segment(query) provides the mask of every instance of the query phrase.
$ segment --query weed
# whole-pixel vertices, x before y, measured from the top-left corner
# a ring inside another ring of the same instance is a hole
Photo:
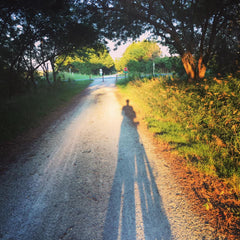
[[[147,78],[131,81],[125,87],[121,86],[121,91],[136,103],[140,111],[144,113],[146,122],[150,130],[155,133],[156,137],[170,144],[179,153],[189,160],[189,162],[208,174],[213,174],[223,178],[233,179],[234,182],[239,185],[240,173],[240,80],[230,76],[222,79],[212,78],[200,82],[190,83],[179,81],[169,77],[153,78],[150,80]]]

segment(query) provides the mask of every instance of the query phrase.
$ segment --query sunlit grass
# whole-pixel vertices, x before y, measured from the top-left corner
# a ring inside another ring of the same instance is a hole
[[[100,76],[94,75],[89,75],[78,73],[61,72],[58,75],[61,79],[61,80],[65,80],[67,81],[72,80],[70,81],[75,80],[87,80],[92,79]]]
[[[90,75],[78,73],[60,72],[58,72],[56,76],[57,82],[61,81],[62,82],[77,81],[92,80],[92,79],[100,77],[99,75]],[[47,85],[46,78],[44,75],[42,75],[40,84],[43,85]],[[53,84],[54,80],[53,79],[53,73],[51,72],[50,71],[48,75],[50,83]]]
[[[165,78],[141,79],[123,83],[119,87],[123,95],[127,96],[130,100],[134,101],[135,105],[141,112],[145,116],[144,119],[148,126],[149,130],[153,132],[158,139],[169,144],[175,152],[183,156],[192,164],[208,174],[213,174],[225,178],[234,178],[235,186],[240,190],[240,185],[238,179],[240,179],[240,96],[240,81],[231,76],[221,79],[206,79],[200,82],[190,83],[176,81],[171,77]]]

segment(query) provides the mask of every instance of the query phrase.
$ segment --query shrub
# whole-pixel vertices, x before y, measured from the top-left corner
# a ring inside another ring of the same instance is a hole
[[[239,79],[229,76],[221,79],[211,78],[200,82],[190,83],[183,81],[177,81],[172,78],[154,78],[150,80],[138,80],[130,82],[124,91],[132,97],[138,104],[145,114],[149,129],[155,133],[158,138],[171,144],[173,149],[175,149],[195,165],[207,172],[213,174],[226,178],[236,176],[240,177],[240,83]]]

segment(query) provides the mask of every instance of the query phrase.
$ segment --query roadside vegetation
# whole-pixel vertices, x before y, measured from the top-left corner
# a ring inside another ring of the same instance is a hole
[[[37,124],[45,115],[70,99],[88,85],[90,81],[73,81],[90,79],[102,72],[106,74],[124,71],[126,78],[120,79],[118,83],[122,93],[139,107],[149,128],[160,141],[168,142],[171,148],[186,159],[189,165],[196,167],[207,174],[217,176],[229,182],[236,191],[240,192],[240,97],[239,40],[240,22],[239,18],[240,6],[239,1],[226,0],[198,1],[163,1],[151,0],[130,2],[115,0],[78,1],[66,0],[61,2],[44,0],[35,2],[19,0],[14,4],[7,0],[2,0],[0,4],[0,126],[0,143],[13,139],[18,135]],[[114,40],[117,45],[129,39],[135,39],[147,31],[151,32],[153,37],[169,48],[171,57],[162,57],[160,47],[154,39],[134,43],[128,47],[122,58],[114,62],[104,44],[104,38]],[[42,77],[38,72],[42,68]],[[239,210],[237,210],[235,215],[239,215]]]
[[[37,124],[41,122],[43,118],[59,107],[63,105],[76,95],[80,93],[84,89],[91,83],[91,80],[84,80],[82,81],[61,82],[57,86],[51,87],[40,87],[34,91],[13,97],[10,99],[6,98],[1,100],[0,109],[0,133],[1,131],[0,140],[0,144],[5,143],[12,140],[29,129],[37,126]]]
[[[134,101],[144,116],[149,129],[154,133],[157,138],[169,144],[171,148],[186,158],[190,164],[210,175],[216,175],[222,178],[228,179],[236,190],[240,191],[240,93],[240,80],[230,75],[227,77],[219,78],[213,77],[200,82],[189,83],[185,81],[177,80],[172,77],[149,78],[137,79],[124,84],[124,80],[120,80],[119,87],[122,93]]]
[[[152,41],[144,40],[145,41],[137,42],[133,42],[125,51],[123,55],[120,59],[116,59],[115,63],[117,72],[123,71],[126,66],[130,72],[133,73],[153,73],[153,62],[157,62],[159,58],[160,60],[161,50],[159,46],[156,42]]]
[[[41,105],[46,109],[52,104],[44,102],[49,98],[58,99],[54,94],[61,93],[60,99],[64,99],[66,88],[70,95],[86,82],[70,82],[76,79],[88,79],[100,73],[109,74],[128,68],[128,83],[124,90],[134,93],[134,98],[140,97],[139,101],[146,111],[146,120],[150,129],[162,140],[167,142],[190,162],[209,174],[215,174],[220,177],[231,178],[235,187],[239,189],[239,51],[239,18],[240,4],[236,1],[225,0],[223,1],[215,0],[210,3],[205,0],[189,2],[183,1],[170,1],[166,3],[155,1],[144,1],[141,5],[137,1],[130,4],[124,1],[93,1],[75,2],[67,0],[60,4],[43,0],[42,3],[19,0],[17,4],[13,6],[9,1],[3,0],[0,5],[0,24],[2,30],[0,34],[0,90],[2,131],[1,138],[8,139],[12,138],[17,131],[11,129],[10,125],[17,126],[23,131],[29,123],[17,124],[23,114],[27,118],[32,115],[27,111],[29,105],[34,103],[33,97],[43,97]],[[105,37],[116,41],[116,46],[130,38],[135,39],[147,30],[154,34],[152,39],[157,39],[164,45],[168,46],[171,57],[162,57],[160,48],[155,40],[146,40],[142,42],[136,42],[129,46],[121,59],[114,62],[104,44]],[[32,112],[38,111],[36,106],[32,104]],[[43,72],[42,78],[38,72],[40,67]],[[168,74],[165,80],[158,77]],[[151,79],[151,75],[158,78]]]
[[[56,63],[57,69],[62,72],[64,72],[79,73],[91,76],[92,75],[99,75],[99,70],[102,69],[103,74],[106,75],[111,74],[115,72],[115,64],[112,58],[104,45],[99,44],[97,49],[90,48],[80,49],[77,50],[73,53],[66,56],[67,55],[62,55],[57,58]]]
[[[99,75],[95,75],[89,74],[91,75],[78,73],[61,72],[60,72],[58,75],[59,79],[62,81],[75,81],[90,80],[94,78],[100,77]]]
[[[193,166],[208,175],[213,175],[226,180],[240,194],[240,93],[239,62],[236,53],[240,48],[231,49],[225,46],[215,52],[208,64],[203,78],[189,78],[189,75],[184,68],[184,63],[181,56],[161,57],[161,50],[156,48],[156,43],[147,41],[131,44],[126,50],[122,58],[116,62],[116,69],[120,68],[122,63],[127,66],[129,71],[126,78],[119,79],[118,84],[122,94],[134,102],[140,112],[144,115],[144,119],[148,127],[160,141],[168,143],[172,150],[185,158],[190,166]]]

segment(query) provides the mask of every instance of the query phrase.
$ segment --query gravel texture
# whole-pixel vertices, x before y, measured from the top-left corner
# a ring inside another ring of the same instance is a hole
[[[154,147],[145,135],[138,130],[138,124],[135,120],[135,113],[130,102],[123,107],[119,103],[115,95],[115,78],[105,78],[104,84],[100,79],[96,79],[82,95],[78,104],[67,111],[44,132],[41,137],[31,144],[6,171],[0,175],[0,240],[95,240],[101,239],[110,240],[124,239],[128,240],[143,239],[151,240],[174,239],[215,239],[214,230],[207,223],[192,212],[180,187],[174,180],[166,161],[159,154],[155,154]]]

